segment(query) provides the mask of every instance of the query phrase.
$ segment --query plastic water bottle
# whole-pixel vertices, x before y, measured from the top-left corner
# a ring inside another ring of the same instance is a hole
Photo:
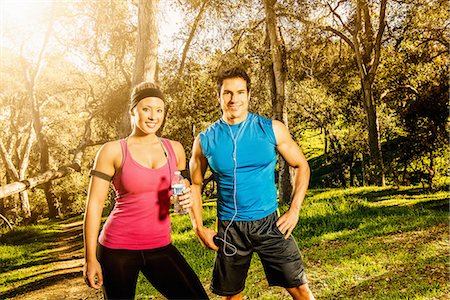
[[[181,195],[185,188],[186,188],[185,181],[180,171],[175,171],[174,173],[174,177],[172,178],[171,187],[173,191],[174,211],[175,213],[182,214],[187,214],[188,212],[187,210],[182,207],[179,203],[179,201],[178,196]]]

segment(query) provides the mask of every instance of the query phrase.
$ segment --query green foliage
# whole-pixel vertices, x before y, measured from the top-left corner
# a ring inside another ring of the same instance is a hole
[[[81,141],[87,120],[92,117],[90,142],[99,143],[125,136],[129,131],[127,118],[131,76],[134,64],[137,35],[137,2],[114,2],[104,0],[59,3],[50,41],[36,85],[36,91],[43,127],[42,132],[49,144],[50,166],[54,168],[70,163],[73,158],[73,151]],[[387,1],[387,29],[383,37],[381,61],[373,86],[388,184],[400,185],[421,184],[432,189],[448,181],[446,165],[449,152],[447,143],[448,101],[448,12],[445,1],[437,0],[423,2],[415,0],[403,2]],[[289,130],[306,152],[312,169],[311,187],[342,187],[368,185],[370,174],[366,119],[361,100],[361,87],[353,51],[340,39],[319,27],[319,23],[328,25],[328,16],[320,14],[328,10],[325,1],[296,1],[284,0],[277,3],[279,31],[286,54],[287,83],[286,88]],[[209,1],[189,48],[183,74],[178,74],[181,51],[203,1],[171,1],[169,7],[176,7],[182,12],[180,29],[173,38],[173,48],[159,56],[159,80],[170,105],[162,136],[182,142],[189,160],[193,138],[220,116],[214,76],[221,67],[240,64],[247,68],[252,78],[250,110],[268,117],[273,114],[268,73],[271,67],[271,54],[267,46],[264,11],[259,1]],[[0,131],[8,149],[13,149],[14,163],[18,166],[30,123],[30,102],[26,93],[21,58],[28,67],[34,67],[35,51],[30,49],[32,31],[27,35],[17,35],[23,46],[22,58],[14,48],[2,48],[0,80],[4,89],[0,97]],[[79,213],[83,208],[87,185],[87,170],[91,167],[97,147],[87,147],[81,174],[58,180],[54,191],[65,214]],[[21,221],[19,198],[12,197],[3,200],[0,212],[17,222]],[[31,205],[35,214],[46,215],[46,201],[40,188],[30,190]],[[38,145],[34,144],[25,178],[40,174]],[[0,173],[1,185],[11,182],[11,178],[2,167]],[[345,10],[354,4],[345,1]]]
[[[293,233],[302,252],[311,289],[317,299],[332,299],[342,297],[349,299],[409,299],[430,299],[444,297],[448,290],[448,271],[446,265],[448,261],[448,190],[427,194],[419,187],[391,188],[365,187],[346,189],[314,189],[309,191],[301,210],[299,222]],[[38,226],[18,227],[9,233],[3,232],[0,241],[0,259],[2,270],[0,294],[4,295],[13,290],[19,290],[25,286],[32,290],[36,289],[34,282],[46,282],[59,266],[54,255],[68,252],[67,248],[55,248],[55,243],[62,238],[70,237],[71,249],[69,254],[79,259],[82,245],[80,217],[58,222],[40,222]],[[192,231],[189,217],[185,215],[171,215],[173,242],[186,258],[208,291],[215,253],[202,247]],[[282,288],[268,287],[259,258],[255,255],[251,264],[244,294],[250,299],[291,299]],[[141,275],[138,282],[136,299],[161,298],[154,288]],[[215,228],[215,205],[204,205],[203,215],[206,227]],[[74,222],[79,225],[63,234],[63,227]],[[281,207],[282,213],[288,207]],[[220,298],[210,294],[212,299]]]

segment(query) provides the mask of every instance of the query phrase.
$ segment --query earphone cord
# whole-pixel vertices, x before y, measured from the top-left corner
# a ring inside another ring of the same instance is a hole
[[[235,211],[234,214],[226,228],[224,232],[224,238],[217,237],[217,239],[223,241],[224,245],[223,251],[224,255],[229,256],[234,256],[237,252],[237,247],[231,243],[226,241],[228,231],[233,222],[236,217],[238,212],[237,205],[237,200],[236,196],[237,190],[237,139],[245,126],[246,120],[242,123],[242,127],[238,131],[235,137],[229,124],[225,122],[229,128],[231,137],[233,141],[233,147],[234,145],[233,154],[234,167],[233,174],[233,193],[234,207]],[[229,253],[227,252],[227,246],[231,248],[233,252]]]
[[[158,137],[159,142],[163,150],[165,156],[167,160],[167,162],[169,169],[169,181],[170,183],[173,174],[172,173],[170,163],[170,158],[162,141],[161,138]]]

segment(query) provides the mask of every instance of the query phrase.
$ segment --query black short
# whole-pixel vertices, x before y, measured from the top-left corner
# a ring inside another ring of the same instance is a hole
[[[275,224],[279,216],[275,211],[274,213],[262,219],[254,221],[234,221],[228,229],[226,237],[226,241],[236,246],[237,252],[233,255],[225,255],[232,253],[233,249],[228,246],[224,253],[224,243],[220,241],[213,272],[213,278],[211,286],[211,290],[216,294],[223,296],[228,296],[237,294],[243,291],[253,252],[255,251],[259,256],[263,265],[268,282],[270,286],[279,286],[287,288],[296,287],[307,283],[304,267],[301,255],[295,240],[291,235],[287,240]],[[231,221],[218,221],[218,236],[224,239],[224,232]]]
[[[103,275],[103,288],[105,299],[134,299],[137,280],[140,270],[151,284],[163,295],[169,299],[209,299],[207,294],[197,276],[177,249],[171,244],[160,248],[148,250],[134,250],[112,249],[99,245],[97,252],[98,259],[102,267]]]

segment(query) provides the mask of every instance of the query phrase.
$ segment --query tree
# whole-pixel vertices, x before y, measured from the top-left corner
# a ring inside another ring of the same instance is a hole
[[[49,210],[49,216],[53,218],[59,215],[59,209],[52,184],[52,180],[64,177],[73,172],[80,172],[85,148],[105,141],[91,141],[91,123],[94,114],[91,110],[88,116],[84,119],[83,109],[89,111],[88,104],[83,108],[82,99],[87,102],[95,97],[92,86],[83,86],[83,80],[89,84],[88,78],[94,76],[86,75],[73,65],[69,63],[51,47],[57,40],[72,51],[67,40],[62,39],[59,32],[54,33],[53,29],[56,18],[55,8],[53,7],[45,34],[43,44],[35,57],[31,57],[30,52],[21,53],[19,61],[14,67],[15,72],[21,65],[25,84],[17,90],[25,89],[26,101],[24,106],[16,99],[11,105],[17,111],[26,107],[29,111],[19,112],[15,119],[20,120],[24,119],[29,120],[31,113],[33,128],[33,135],[29,135],[28,142],[24,145],[27,136],[14,129],[14,124],[10,126],[13,130],[6,132],[7,151],[4,146],[1,150],[3,160],[9,171],[7,184],[0,188],[0,199],[16,193],[26,194],[28,189],[37,186],[44,188]],[[38,143],[39,149],[38,155],[30,153],[34,134]],[[65,145],[63,139],[68,136],[81,136],[79,144],[72,144],[70,139]],[[80,118],[75,120],[70,114],[73,109]],[[12,82],[22,81],[17,76],[10,78]],[[22,197],[22,207],[27,207],[27,201]],[[59,28],[64,27],[60,18]],[[92,94],[83,98],[85,92]],[[18,153],[11,152],[15,146]],[[17,55],[13,54],[11,58],[16,59]],[[37,159],[40,166],[34,165]],[[12,162],[18,167],[15,171]],[[30,154],[32,162],[28,164]]]
[[[320,2],[309,2],[309,6],[315,6],[316,11],[312,14],[305,16],[302,12],[292,13],[286,7],[280,15],[298,20],[306,26],[312,26],[324,32],[330,32],[334,35],[342,39],[350,48],[353,52],[361,84],[363,105],[366,114],[368,133],[368,143],[375,175],[374,180],[377,185],[385,185],[384,165],[382,156],[379,126],[378,122],[376,102],[374,96],[374,81],[376,77],[381,55],[382,38],[384,34],[386,26],[386,12],[387,0],[382,0],[379,2],[367,0],[345,0],[330,2],[326,1]]]
[[[375,180],[378,185],[385,186],[385,180],[384,167],[381,149],[379,126],[378,122],[376,104],[373,93],[373,85],[380,61],[382,39],[386,25],[385,17],[387,0],[381,0],[379,5],[378,20],[377,28],[373,24],[373,18],[374,12],[370,8],[375,7],[375,3],[370,3],[366,0],[359,0],[355,1],[342,1],[337,3],[334,7],[328,4],[330,11],[333,15],[334,19],[341,25],[341,29],[337,29],[331,26],[326,26],[322,27],[324,30],[332,32],[346,42],[354,52],[363,93],[363,106],[365,110],[367,119],[368,135],[369,147],[373,164],[375,167]],[[344,17],[338,11],[339,6],[347,3],[349,8],[354,10],[347,22],[344,21]]]
[[[138,84],[142,82],[158,82],[158,48],[159,42],[158,31],[158,22],[159,0],[139,0],[138,9],[138,33],[134,69],[131,84],[131,90]],[[119,131],[119,137],[122,138],[129,134],[130,130],[130,122],[128,110],[126,108],[122,113],[121,121]],[[164,124],[162,124],[161,131],[164,126]]]
[[[158,82],[158,47],[159,43],[158,32],[159,32],[157,19],[159,8],[159,0],[153,0],[149,1],[143,0],[139,0],[138,13],[138,37],[136,49],[135,64],[133,75],[132,85],[133,87],[141,82]]]
[[[273,119],[281,121],[288,127],[287,113],[285,105],[286,65],[286,53],[283,40],[277,23],[277,19],[275,9],[276,0],[264,0],[263,2],[266,14],[266,30],[270,44],[270,50],[272,65],[273,69],[268,71],[274,74],[271,81],[270,79],[273,98],[272,99],[272,103]],[[290,168],[287,163],[281,155],[278,155],[279,173],[279,198],[281,203],[289,203],[292,191]]]
[[[42,125],[40,113],[40,104],[36,94],[36,83],[39,77],[48,43],[53,29],[54,16],[54,12],[52,12],[44,38],[36,63],[34,66],[29,63],[24,59],[22,59],[22,64],[24,72],[25,84],[29,99],[32,113],[33,127],[36,135],[36,139],[40,152],[40,171],[43,173],[49,170],[49,153],[47,140],[42,131]],[[52,181],[48,181],[43,183],[43,187],[49,210],[49,218],[56,218],[59,214],[57,200],[52,189]],[[55,10],[53,6],[51,10]]]
[[[21,144],[20,142],[13,146],[9,147],[10,151],[8,151],[1,137],[0,139],[0,154],[9,174],[13,181],[20,181],[25,179],[32,147],[33,145],[35,136],[31,124],[29,124],[28,128],[28,132],[25,136],[25,143]],[[19,194],[21,205],[21,209],[24,219],[27,220],[31,217],[31,211],[28,193],[25,189]],[[13,161],[13,153],[17,155],[18,167],[16,167]],[[19,136],[17,131],[17,136]]]

